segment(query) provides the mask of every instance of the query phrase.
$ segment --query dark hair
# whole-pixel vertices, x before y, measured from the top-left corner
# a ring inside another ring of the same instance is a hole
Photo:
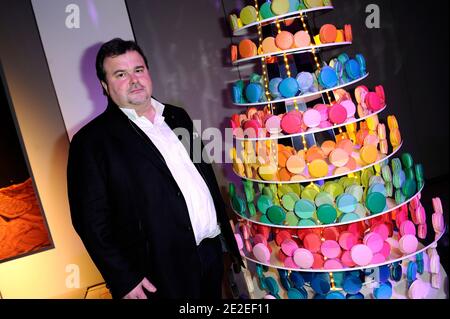
[[[109,57],[112,57],[124,54],[129,51],[135,51],[139,53],[143,58],[146,66],[148,69],[148,64],[147,59],[142,50],[134,41],[126,41],[122,39],[118,38],[114,38],[101,46],[97,54],[96,61],[96,70],[97,76],[100,81],[106,82],[106,74],[104,68],[104,60]],[[105,90],[103,89],[104,94],[107,95]]]

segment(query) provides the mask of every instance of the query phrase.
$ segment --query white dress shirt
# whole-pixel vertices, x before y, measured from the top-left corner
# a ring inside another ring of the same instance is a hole
[[[131,120],[147,135],[163,156],[170,171],[181,191],[186,202],[191,222],[197,245],[205,238],[213,238],[220,234],[220,228],[217,221],[216,212],[213,199],[206,183],[194,165],[185,147],[164,120],[163,113],[165,106],[152,98],[152,104],[156,110],[153,124],[146,116],[139,116],[134,109],[124,108],[120,108],[127,116]]]

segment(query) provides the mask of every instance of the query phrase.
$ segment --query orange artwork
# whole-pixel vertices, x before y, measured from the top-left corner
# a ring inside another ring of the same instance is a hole
[[[40,207],[30,178],[23,183],[14,185],[0,189],[0,262],[11,258],[30,253],[35,252],[51,245],[50,237],[46,227],[44,218],[41,213]]]

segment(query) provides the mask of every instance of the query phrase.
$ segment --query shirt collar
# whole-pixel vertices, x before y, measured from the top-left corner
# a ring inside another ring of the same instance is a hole
[[[162,115],[164,111],[165,105],[159,102],[153,98],[151,98],[151,103],[155,110],[154,125],[159,125],[163,123],[165,118]],[[136,109],[120,107],[120,111],[121,109],[129,119],[133,121],[137,121],[139,119],[144,119],[151,123],[148,119],[143,116],[139,116],[135,110]]]

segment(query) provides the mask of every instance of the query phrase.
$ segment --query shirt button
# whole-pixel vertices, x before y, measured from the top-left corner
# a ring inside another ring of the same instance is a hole
[[[192,231],[192,227],[190,226],[187,227],[188,231]]]
[[[178,198],[179,197],[181,197],[181,192],[179,190],[177,193]]]

